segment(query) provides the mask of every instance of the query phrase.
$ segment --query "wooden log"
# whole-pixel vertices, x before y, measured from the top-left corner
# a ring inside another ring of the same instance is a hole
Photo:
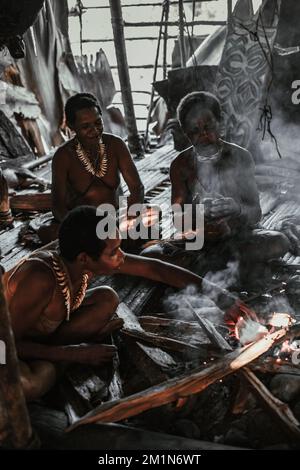
[[[168,376],[162,370],[161,366],[156,363],[153,359],[153,348],[149,348],[147,352],[143,349],[143,345],[140,343],[131,340],[126,342],[126,357],[128,357],[128,365],[133,363],[139,374],[133,374],[133,381],[131,380],[132,372],[132,365],[131,366],[128,371],[128,383],[126,383],[126,394],[130,394],[141,391],[143,388],[155,385],[167,380]],[[157,349],[160,359],[163,360],[163,355],[161,350]],[[126,378],[125,382],[127,382]]]
[[[191,352],[196,354],[198,350],[201,351],[200,346],[199,348],[193,345],[174,339],[140,331],[128,330],[125,328],[120,332],[123,334],[134,338],[138,341],[145,342],[146,344],[150,344],[159,348],[164,349],[171,351],[183,353]]]
[[[250,369],[255,372],[270,374],[275,374],[279,373],[281,374],[300,375],[300,367],[285,361],[281,361],[277,359],[269,358],[267,360],[255,362],[256,363],[251,364]]]
[[[180,398],[199,393],[215,382],[237,371],[266,352],[278,341],[284,340],[286,335],[286,330],[282,329],[270,334],[250,345],[226,354],[223,358],[217,360],[208,367],[204,369],[197,369],[193,372],[180,377],[175,378],[154,387],[120,400],[104,404],[86,415],[66,430],[69,431],[80,425],[99,421],[104,422],[114,422],[123,420],[141,413],[146,410],[162,406],[171,402],[176,401]]]
[[[13,218],[11,213],[9,200],[8,189],[8,185],[6,179],[3,174],[1,168],[0,171],[0,226],[3,227],[9,226],[13,223]]]
[[[12,448],[24,448],[28,446],[32,435],[32,430],[21,384],[19,366],[10,319],[4,294],[2,282],[0,280],[0,346],[2,354],[2,362],[0,359],[0,445],[6,446]]]
[[[146,316],[140,316],[139,321],[144,330],[151,333],[155,333],[160,335],[169,337],[185,341],[196,346],[202,344],[206,345],[208,341],[207,336],[197,322],[191,322],[161,317],[156,317],[148,315]]]
[[[145,342],[152,345],[162,349],[166,349],[171,351],[184,352],[188,352],[197,353],[198,349],[197,347],[187,343],[170,338],[164,337],[154,334],[145,332],[139,323],[137,318],[133,312],[129,309],[125,303],[122,303],[118,306],[117,313],[118,316],[123,319],[124,323],[124,327],[121,331],[122,334],[129,336],[136,339],[138,341]]]
[[[288,405],[275,398],[269,390],[265,386],[255,375],[249,368],[245,367],[240,372],[246,380],[260,400],[265,408],[266,408],[279,423],[287,434],[294,439],[300,442],[300,424],[292,412]],[[227,342],[217,331],[214,326],[209,320],[203,319],[197,315],[197,312],[191,307],[191,308],[199,322],[203,327],[213,343],[218,346],[223,350],[233,349],[231,347]]]
[[[201,325],[208,337],[214,345],[218,346],[222,351],[232,351],[231,347],[228,343],[221,335],[216,329],[212,323],[207,319],[201,317],[196,310],[193,309],[193,311],[200,325]]]
[[[35,211],[39,212],[44,211],[50,211],[52,208],[52,200],[50,192],[45,192],[43,193],[32,193],[19,195],[15,195],[10,198],[10,205],[12,210],[17,211]]]
[[[241,372],[247,380],[247,383],[251,385],[252,389],[263,405],[273,416],[282,428],[290,437],[298,442],[300,441],[300,424],[287,404],[276,398],[248,367],[245,367]]]
[[[108,448],[110,451],[131,450],[168,450],[173,449],[190,451],[191,449],[196,450],[233,450],[238,448],[235,447],[172,435],[150,431],[133,427],[117,424],[96,424],[77,429],[70,433],[63,432],[67,425],[67,418],[65,414],[59,411],[47,408],[38,404],[32,404],[30,408],[32,422],[42,439],[43,449],[69,450],[73,449],[107,451]]]

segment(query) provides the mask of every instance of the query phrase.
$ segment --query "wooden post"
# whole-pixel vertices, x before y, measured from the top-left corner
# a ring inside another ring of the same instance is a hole
[[[125,119],[128,133],[128,142],[130,150],[134,153],[140,156],[143,156],[143,148],[138,134],[132,97],[126,50],[125,44],[124,27],[121,4],[120,0],[110,0],[111,17],[114,39],[115,49],[118,67],[118,70],[125,115]]]
[[[227,19],[228,21],[231,17],[232,13],[232,0],[227,0]]]
[[[186,67],[186,54],[185,50],[184,33],[184,11],[183,0],[179,0],[178,4],[179,14],[179,44],[181,60],[181,67],[184,68]]]
[[[28,447],[32,436],[32,431],[23,391],[21,386],[18,360],[16,352],[14,338],[11,327],[10,319],[4,294],[2,280],[0,280],[0,376],[0,446],[18,449]]]
[[[11,225],[13,221],[13,219],[10,208],[8,189],[8,185],[6,180],[3,174],[1,168],[0,170],[0,227],[5,227]]]
[[[167,77],[167,54],[168,34],[168,30],[169,10],[169,0],[166,0],[165,7],[165,21],[166,23],[164,27],[163,46],[163,79],[166,79]]]
[[[152,107],[154,98],[155,90],[153,84],[156,80],[158,64],[160,48],[162,33],[163,26],[162,25],[165,15],[166,11],[165,4],[163,4],[161,18],[161,23],[159,31],[157,47],[155,61],[154,66],[154,70],[152,82],[152,86],[150,102],[147,118],[145,134],[144,143],[145,149],[147,149],[148,142],[149,126],[151,118]]]

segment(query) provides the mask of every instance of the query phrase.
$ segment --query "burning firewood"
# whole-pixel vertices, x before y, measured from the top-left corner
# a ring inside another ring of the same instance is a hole
[[[124,320],[124,327],[121,331],[121,333],[127,336],[134,338],[138,341],[144,342],[151,345],[164,349],[172,351],[181,352],[190,352],[195,354],[200,353],[201,349],[191,344],[185,342],[151,333],[147,333],[141,326],[137,318],[129,308],[123,303],[119,305],[117,312],[118,316]]]
[[[240,371],[240,372],[262,403],[288,434],[290,436],[298,441],[300,440],[300,424],[293,414],[288,405],[273,396],[272,394],[247,366]],[[224,350],[232,349],[227,342],[217,331],[212,323],[199,317],[188,301],[186,301],[189,305],[194,314],[210,339],[214,344]],[[255,332],[251,334],[258,340],[256,344],[268,335],[268,330],[264,326],[264,329],[258,330],[257,326],[261,325],[257,322],[248,317],[248,321],[244,320],[245,323],[255,323]],[[288,328],[291,324],[291,320],[288,318],[288,315],[279,314],[279,318],[274,314],[270,320],[272,326],[284,323],[284,327]]]
[[[287,334],[285,329],[281,329],[273,333],[268,333],[265,337],[250,345],[236,350],[229,353],[217,360],[207,368],[196,369],[191,373],[175,378],[123,399],[104,404],[90,412],[67,429],[69,431],[80,425],[99,421],[104,422],[113,422],[120,421],[139,414],[146,410],[158,407],[177,400],[180,398],[199,393],[215,382],[239,370],[269,350],[276,343],[284,340]]]

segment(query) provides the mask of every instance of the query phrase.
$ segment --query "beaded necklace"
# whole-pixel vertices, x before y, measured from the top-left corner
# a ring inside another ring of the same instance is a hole
[[[108,161],[106,147],[102,140],[103,139],[99,140],[98,149],[98,154],[95,166],[92,162],[92,157],[90,151],[84,149],[78,139],[75,140],[75,148],[76,154],[79,159],[87,171],[93,175],[100,178],[104,177],[107,172],[108,166]]]
[[[70,313],[79,308],[85,296],[88,284],[89,277],[88,274],[83,274],[81,284],[75,297],[71,305],[71,297],[72,285],[68,273],[67,268],[60,257],[50,252],[51,256],[52,265],[57,278],[57,281],[61,289],[62,294],[64,298],[64,302],[66,309],[67,316],[66,319],[68,322],[70,318]]]

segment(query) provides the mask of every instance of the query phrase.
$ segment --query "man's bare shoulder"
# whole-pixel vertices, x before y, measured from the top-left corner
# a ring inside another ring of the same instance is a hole
[[[5,274],[13,283],[17,285],[21,282],[23,284],[27,286],[31,286],[36,291],[42,292],[44,296],[50,295],[55,288],[56,282],[53,273],[50,268],[46,264],[34,259],[29,259],[23,263],[21,267],[17,270],[15,274],[11,277],[12,273],[9,271]]]
[[[107,134],[106,132],[102,134],[102,138],[104,143],[110,145],[125,145],[125,143],[123,139],[121,137],[114,134],[108,133]]]
[[[254,163],[251,153],[246,149],[236,144],[227,142],[228,141],[223,141],[223,145],[225,154],[232,159],[237,163],[241,163],[242,165],[247,166],[247,165],[252,166]]]
[[[190,147],[180,152],[172,162],[170,168],[171,171],[175,171],[184,168],[186,169],[190,162],[191,153],[192,147]]]

